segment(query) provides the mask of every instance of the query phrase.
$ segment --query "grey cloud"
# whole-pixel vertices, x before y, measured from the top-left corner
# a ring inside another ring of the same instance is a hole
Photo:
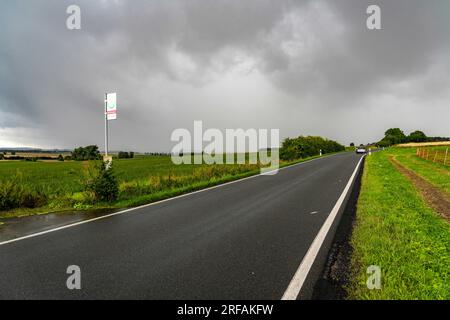
[[[193,120],[200,119],[216,127],[257,126],[280,127],[283,135],[306,134],[323,134],[347,143],[355,139],[366,141],[376,140],[388,125],[397,125],[406,128],[423,120],[423,130],[442,135],[450,135],[449,129],[442,120],[450,115],[443,105],[450,96],[449,82],[450,4],[446,1],[375,1],[381,6],[383,31],[368,31],[365,27],[366,7],[374,1],[347,0],[343,1],[197,0],[176,1],[148,0],[76,1],[82,10],[82,31],[70,31],[65,28],[66,7],[74,2],[45,0],[25,1],[2,0],[0,7],[0,127],[35,127],[41,136],[28,142],[67,147],[87,143],[102,143],[102,92],[118,91],[120,101],[120,120],[111,124],[114,148],[134,148],[138,150],[170,150],[170,131],[180,126],[191,127]],[[363,117],[368,112],[374,121],[370,127],[354,127],[354,116]],[[434,108],[443,114],[426,113]],[[390,111],[390,120],[382,116]]]

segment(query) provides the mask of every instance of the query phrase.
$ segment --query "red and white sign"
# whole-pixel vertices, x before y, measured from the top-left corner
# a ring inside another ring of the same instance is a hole
[[[117,94],[115,93],[110,93],[105,96],[107,96],[106,107],[106,114],[107,120],[116,120],[117,118]]]

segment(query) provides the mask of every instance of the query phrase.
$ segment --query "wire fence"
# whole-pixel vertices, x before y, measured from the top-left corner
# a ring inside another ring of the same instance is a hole
[[[449,148],[444,149],[442,148],[438,149],[432,148],[417,148],[417,150],[416,155],[421,158],[435,163],[439,163],[445,165],[450,165],[450,153]]]

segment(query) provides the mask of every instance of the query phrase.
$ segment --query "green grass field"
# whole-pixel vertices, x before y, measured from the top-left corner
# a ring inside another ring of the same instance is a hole
[[[175,165],[169,156],[139,156],[133,159],[115,159],[113,163],[114,173],[119,183],[119,199],[111,203],[94,203],[85,190],[84,183],[89,165],[89,162],[56,162],[0,161],[0,199],[9,197],[1,186],[9,182],[14,181],[32,190],[38,190],[46,195],[46,204],[32,209],[22,207],[0,211],[0,218],[64,211],[83,210],[101,208],[126,208],[156,201],[188,192],[204,188],[260,173],[259,165],[230,165],[226,164],[220,165],[185,165]],[[281,162],[280,167],[314,158],[309,158],[288,162]]]
[[[87,170],[89,166],[89,162],[27,162],[23,161],[17,162],[8,161],[0,162],[0,184],[12,179],[18,179],[21,184],[33,190],[38,190],[44,193],[48,198],[47,205],[32,209],[19,208],[0,212],[0,217],[4,217],[42,213],[64,210],[83,209],[111,207],[127,207],[157,200],[192,190],[227,181],[231,179],[259,172],[258,166],[254,165],[175,165],[168,156],[144,156],[133,159],[114,160],[114,173],[119,182],[120,192],[119,199],[113,203],[91,203],[86,199],[83,181]]]
[[[394,156],[403,164],[442,189],[448,191],[449,176],[440,171],[449,169],[414,157],[415,149],[401,149],[393,148],[382,152],[375,153],[367,157],[363,176],[362,185],[357,211],[357,219],[351,241],[354,250],[352,258],[352,271],[354,276],[347,289],[350,299],[450,299],[450,227],[447,221],[440,217],[426,204],[409,180],[396,169],[389,160],[389,156]],[[380,290],[369,290],[366,285],[368,277],[367,268],[372,265],[380,266],[382,273],[382,286]]]
[[[409,169],[410,169],[425,179],[432,184],[444,191],[450,196],[450,165],[445,165],[438,163],[433,163],[432,161],[423,159],[416,156],[416,148],[396,148],[395,153],[396,159],[403,165]],[[448,147],[442,147],[436,148],[435,146],[432,150],[444,150]]]

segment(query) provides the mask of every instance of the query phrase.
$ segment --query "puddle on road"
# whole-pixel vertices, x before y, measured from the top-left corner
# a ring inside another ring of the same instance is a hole
[[[0,242],[6,241],[44,231],[91,219],[103,216],[120,211],[119,209],[102,209],[98,210],[79,211],[55,213],[42,215],[38,215],[16,218],[0,218]]]

